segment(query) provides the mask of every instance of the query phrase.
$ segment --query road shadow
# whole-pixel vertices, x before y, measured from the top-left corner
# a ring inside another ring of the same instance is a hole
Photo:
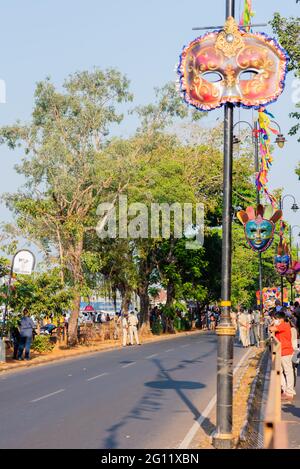
[[[295,404],[294,402],[290,404],[289,403],[285,403],[282,407],[282,412],[285,414],[290,414],[298,418],[300,418],[300,408],[295,406]]]
[[[164,369],[159,359],[153,359],[152,361],[158,368],[157,379],[145,383],[146,392],[127,415],[124,416],[117,422],[107,430],[107,436],[104,442],[103,448],[109,449],[122,448],[122,441],[124,441],[124,435],[121,435],[121,431],[127,426],[129,422],[133,420],[146,422],[154,419],[155,415],[161,411],[164,406],[164,401],[169,399],[169,395],[164,391],[174,391],[192,415],[193,421],[197,421],[201,417],[201,413],[186,394],[187,391],[204,389],[206,385],[202,383],[194,381],[180,380],[173,379],[169,370]],[[210,435],[214,426],[207,417],[202,426],[205,432]],[[196,357],[195,360],[189,360],[188,363],[194,363],[198,361],[200,357]],[[178,366],[171,371],[177,370],[181,368],[181,361]],[[186,362],[183,367],[188,366]],[[182,361],[187,362],[187,360]]]

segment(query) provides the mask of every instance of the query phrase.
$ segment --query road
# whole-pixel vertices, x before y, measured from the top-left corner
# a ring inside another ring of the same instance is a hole
[[[149,343],[144,345],[124,348],[61,361],[16,372],[0,375],[0,448],[174,448],[178,447],[215,394],[216,382],[216,354],[217,342],[215,334],[209,332],[183,336],[169,340]],[[235,365],[244,354],[244,349],[235,346]]]

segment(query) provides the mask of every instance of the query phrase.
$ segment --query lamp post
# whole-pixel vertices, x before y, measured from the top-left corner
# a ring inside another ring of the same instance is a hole
[[[292,255],[292,237],[293,229],[296,228],[300,228],[300,225],[292,225],[294,226],[289,225],[289,235],[290,241],[291,257]],[[293,301],[293,283],[291,283],[291,301]],[[298,259],[298,242],[297,244],[297,261]],[[299,232],[298,236],[300,236],[300,232]]]
[[[287,194],[282,197],[280,197],[279,202],[279,208],[283,211],[284,201],[287,198],[292,198],[293,202],[292,207],[291,205],[291,209],[295,214],[299,209],[299,207],[294,196],[291,194]],[[284,286],[283,281],[283,276],[281,276],[281,304],[283,307],[283,290]],[[290,245],[292,250],[291,242],[292,238],[292,234],[290,230]]]
[[[240,121],[234,124],[233,129],[238,125],[242,123],[247,124],[251,130],[252,136],[252,140],[254,144],[254,154],[255,172],[258,173],[259,171],[259,146],[258,123],[256,119],[253,126],[247,121]],[[262,348],[264,345],[264,332],[263,309],[263,296],[262,291],[263,287],[262,274],[262,253],[260,252],[258,253],[259,263],[259,282],[260,304],[259,308],[260,312],[260,344]],[[279,148],[283,148],[286,140],[281,131],[279,124],[275,121],[270,121],[273,123],[279,128],[279,133],[275,141],[279,147]],[[256,186],[256,202],[258,206],[260,203],[260,192]],[[240,143],[240,139],[234,135],[233,138],[233,143],[236,144]]]
[[[232,175],[233,153],[233,103],[226,103],[224,111],[224,148],[223,171],[223,202],[222,225],[222,263],[221,304],[222,312],[219,325],[216,329],[217,339],[217,392],[216,431],[213,437],[213,444],[216,449],[229,449],[233,447],[232,421],[233,393],[233,353],[234,337],[236,332],[231,320],[230,314],[231,308],[231,276],[232,254]],[[226,18],[235,16],[235,0],[226,0]]]

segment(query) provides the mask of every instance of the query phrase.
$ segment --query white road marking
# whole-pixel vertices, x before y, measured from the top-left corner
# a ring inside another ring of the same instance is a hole
[[[104,376],[108,375],[110,373],[105,372],[99,375],[97,375],[88,379],[87,380],[87,381],[91,381],[101,377]]]
[[[154,357],[158,356],[158,353],[154,353],[156,354],[153,354],[149,356],[146,357],[146,359],[150,359]]]
[[[136,362],[132,362],[130,363],[129,363],[125,365],[122,366],[122,368],[126,368],[132,365],[136,364]]]
[[[189,347],[191,344],[185,344],[187,345],[182,345],[181,348]]]
[[[52,396],[60,393],[65,391],[65,389],[61,389],[59,390],[54,392],[40,397],[30,401],[32,403],[45,399]]]
[[[215,394],[201,414],[199,418],[193,425],[177,449],[188,449],[197,432],[200,428],[205,419],[207,418],[214,407],[216,403],[217,398],[216,394]],[[243,356],[234,369],[233,376],[234,376],[243,363],[248,357],[252,351],[250,348],[244,356]]]
[[[174,351],[174,349],[169,349],[165,351],[166,353],[169,352]]]

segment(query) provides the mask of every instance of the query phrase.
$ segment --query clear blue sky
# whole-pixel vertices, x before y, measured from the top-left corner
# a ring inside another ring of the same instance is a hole
[[[0,125],[6,125],[18,119],[29,119],[32,107],[35,83],[49,75],[58,86],[67,75],[76,71],[95,67],[116,67],[129,77],[136,104],[150,102],[153,98],[153,88],[176,78],[174,68],[182,47],[196,36],[192,26],[224,24],[224,0],[191,0],[187,2],[176,0],[59,0],[11,0],[0,4],[1,27],[0,31],[1,45],[0,78],[5,80],[7,88],[7,103],[0,105]],[[285,187],[285,193],[294,193],[300,206],[300,182],[293,171],[300,158],[299,145],[294,137],[289,137],[284,150],[275,150],[274,162],[270,177],[270,187]],[[273,12],[278,11],[285,16],[300,16],[300,4],[293,0],[252,0],[256,14],[254,22],[263,23],[271,19]],[[8,151],[5,147],[0,147],[1,157],[0,192],[15,191],[23,181],[14,171],[14,164],[19,161],[21,153]],[[286,134],[292,123],[287,114],[293,109],[290,76],[284,93],[270,109]],[[285,217],[294,224],[300,224],[300,214],[294,215],[289,209],[289,200],[286,200]],[[252,119],[252,111],[243,110],[234,114],[236,119]],[[4,206],[0,206],[0,221],[7,220],[10,216]],[[236,0],[237,18],[244,1]],[[217,112],[210,112],[208,119],[211,124],[217,116]],[[129,133],[134,129],[128,128],[123,131]],[[266,32],[272,32],[267,27]]]

